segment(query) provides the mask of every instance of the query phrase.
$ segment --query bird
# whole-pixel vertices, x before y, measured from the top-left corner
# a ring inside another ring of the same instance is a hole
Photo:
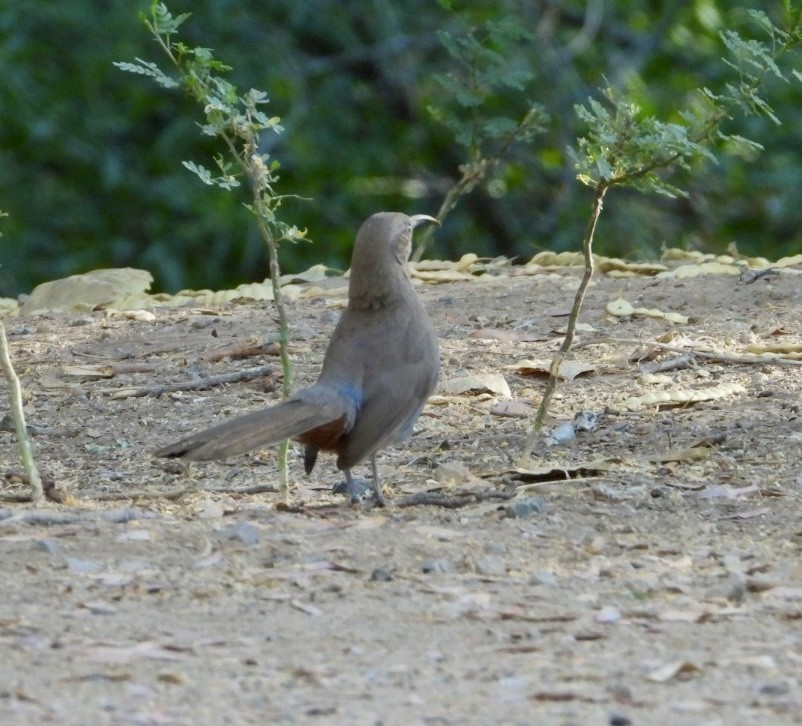
[[[336,467],[345,474],[345,492],[352,504],[359,503],[367,489],[352,473],[352,468],[369,459],[372,471],[372,488],[377,505],[386,506],[376,462],[377,451],[406,439],[436,386],[440,367],[439,343],[433,325],[411,282],[408,264],[414,228],[423,223],[440,223],[436,218],[423,214],[411,216],[395,212],[379,212],[369,217],[358,230],[352,255],[347,305],[332,334],[317,382],[275,405],[234,418],[157,450],[154,455],[191,461],[227,458],[287,439],[294,439],[304,446],[304,468],[307,475],[313,471],[320,450],[336,453]]]

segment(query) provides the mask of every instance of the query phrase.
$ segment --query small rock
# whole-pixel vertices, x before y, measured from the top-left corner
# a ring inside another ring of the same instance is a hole
[[[574,425],[573,422],[564,422],[552,430],[551,434],[544,439],[547,446],[554,446],[560,444],[564,444],[575,439],[576,438]]]
[[[82,606],[94,615],[116,615],[117,609],[113,606],[101,601],[94,601],[92,602],[88,602],[82,603]]]
[[[49,554],[58,554],[62,552],[63,548],[58,542],[50,539],[43,539],[35,542],[34,546],[37,550],[45,552]]]
[[[96,561],[77,558],[66,558],[66,562],[67,566],[72,572],[80,574],[89,574],[98,572],[103,569],[103,563]]]
[[[558,584],[558,580],[556,576],[553,572],[549,571],[540,571],[542,572],[535,573],[532,578],[535,583],[550,586],[555,586]]]
[[[760,694],[770,696],[779,696],[786,695],[790,689],[788,683],[784,681],[779,682],[771,682],[762,684],[759,689]]]
[[[597,612],[595,618],[596,622],[603,624],[611,624],[619,622],[621,619],[621,614],[617,607],[611,606],[606,606]]]
[[[614,714],[610,714],[608,721],[609,726],[631,726],[632,720],[628,716],[621,714]]]
[[[212,499],[207,499],[199,503],[197,515],[199,519],[206,520],[222,518],[224,511],[222,503]]]
[[[545,508],[545,501],[538,497],[529,497],[517,500],[507,505],[504,510],[507,517],[512,518],[526,519],[537,513],[542,513]]]
[[[454,571],[453,565],[448,560],[442,559],[431,559],[424,562],[421,569],[424,574],[429,574],[450,573]]]
[[[140,529],[132,530],[124,532],[117,536],[117,541],[149,541],[151,538],[149,531]]]
[[[747,587],[745,578],[738,576],[732,576],[726,588],[726,598],[735,605],[742,603],[747,591]]]
[[[260,537],[258,529],[248,522],[238,522],[222,529],[218,534],[219,541],[237,541],[247,545],[255,545],[259,543]]]
[[[69,326],[74,327],[84,326],[93,324],[94,320],[93,316],[89,315],[84,315],[79,317],[73,318],[68,324]]]
[[[476,569],[477,573],[488,576],[501,576],[506,575],[507,569],[505,561],[500,557],[490,555],[479,559],[476,563]]]
[[[370,577],[370,581],[377,582],[385,582],[392,581],[393,578],[391,573],[389,571],[382,568],[377,568],[372,571]]]

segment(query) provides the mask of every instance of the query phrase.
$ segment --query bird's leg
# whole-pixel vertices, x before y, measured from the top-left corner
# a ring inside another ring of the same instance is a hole
[[[369,488],[365,479],[353,476],[349,468],[342,471],[345,476],[345,481],[334,487],[334,493],[343,493],[347,495],[350,504],[356,504],[362,501]],[[378,469],[375,456],[371,456],[371,462],[373,479],[372,482],[372,489],[378,506],[386,506],[387,502],[383,494],[378,473]]]
[[[345,476],[345,482],[341,482],[334,487],[333,492],[336,494],[345,494],[348,498],[350,504],[356,504],[362,501],[369,488],[367,483],[364,478],[352,476],[350,469],[344,469],[343,472]]]
[[[388,505],[383,493],[378,470],[376,457],[375,454],[371,456],[372,478],[373,488],[376,499],[377,505],[383,507]]]

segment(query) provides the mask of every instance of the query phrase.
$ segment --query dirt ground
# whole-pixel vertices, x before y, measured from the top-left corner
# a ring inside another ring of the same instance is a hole
[[[206,389],[131,396],[136,388],[184,382],[267,364],[279,369],[275,356],[233,358],[224,353],[274,335],[276,326],[270,303],[230,303],[216,309],[154,308],[155,320],[137,320],[104,312],[49,314],[5,320],[13,355],[27,395],[27,416],[41,468],[70,498],[71,504],[4,504],[0,514],[0,648],[0,722],[4,724],[247,724],[290,723],[407,724],[801,724],[802,713],[802,371],[792,363],[750,359],[748,346],[802,344],[802,277],[784,273],[745,284],[737,276],[597,278],[587,298],[574,357],[593,369],[559,385],[547,424],[550,430],[585,409],[599,415],[599,427],[558,444],[540,439],[527,466],[515,468],[531,416],[500,416],[498,393],[454,393],[447,383],[466,376],[503,373],[518,408],[538,403],[545,381],[513,367],[523,359],[547,360],[558,344],[578,279],[577,270],[517,276],[503,270],[479,278],[419,288],[441,337],[443,384],[408,442],[380,455],[380,466],[393,506],[351,508],[329,490],[341,479],[328,456],[307,480],[297,450],[291,456],[292,506],[277,507],[275,452],[266,450],[220,463],[194,464],[188,473],[149,454],[161,444],[228,416],[265,405],[279,397],[279,375]],[[296,386],[313,381],[344,298],[342,285],[291,302]],[[636,306],[688,315],[686,325],[650,317],[608,315],[606,305],[621,295]],[[0,443],[5,495],[25,490],[12,473],[18,462],[13,433],[3,430]],[[708,353],[646,378],[642,367],[680,356],[652,345],[659,339],[678,350],[693,345]],[[632,403],[652,391],[691,393],[687,402]],[[426,492],[440,498],[416,506],[409,497]]]

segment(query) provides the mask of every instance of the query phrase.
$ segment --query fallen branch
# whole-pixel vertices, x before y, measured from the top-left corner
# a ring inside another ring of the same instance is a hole
[[[719,363],[742,364],[761,364],[802,367],[802,360],[791,359],[774,356],[763,356],[755,354],[745,354],[697,350],[690,346],[680,347],[658,342],[648,342],[649,346],[668,352],[683,355],[689,354],[695,357]],[[577,347],[584,347],[602,342],[608,342],[639,345],[648,345],[641,339],[635,339],[606,337],[602,340],[588,341]]]
[[[91,496],[81,497],[77,501],[110,501],[142,499],[150,500],[161,499],[172,501],[177,500],[190,493],[199,492],[210,494],[249,495],[264,493],[274,493],[279,490],[276,486],[264,484],[258,484],[245,487],[218,487],[210,488],[190,486],[184,486],[171,489],[143,489],[115,492],[107,492]]]
[[[687,352],[678,356],[665,361],[643,364],[640,368],[642,373],[656,374],[669,371],[680,370],[695,367],[696,363],[694,357],[694,353]]]
[[[396,507],[424,506],[437,506],[446,508],[455,509],[487,501],[505,501],[516,497],[516,490],[507,488],[506,490],[488,489],[476,491],[463,490],[454,495],[449,496],[431,492],[421,492],[393,502]]]
[[[90,510],[71,511],[25,510],[16,512],[6,509],[0,510],[0,527],[10,524],[22,523],[47,526],[103,521],[116,524],[122,524],[137,520],[161,518],[159,514],[129,507],[124,507],[119,509],[106,511]]]
[[[108,393],[115,399],[150,396],[159,397],[166,393],[194,390],[205,390],[217,386],[253,380],[273,374],[274,368],[268,364],[251,369],[229,373],[203,377],[195,380],[176,383],[130,389],[106,389],[100,392]]]

